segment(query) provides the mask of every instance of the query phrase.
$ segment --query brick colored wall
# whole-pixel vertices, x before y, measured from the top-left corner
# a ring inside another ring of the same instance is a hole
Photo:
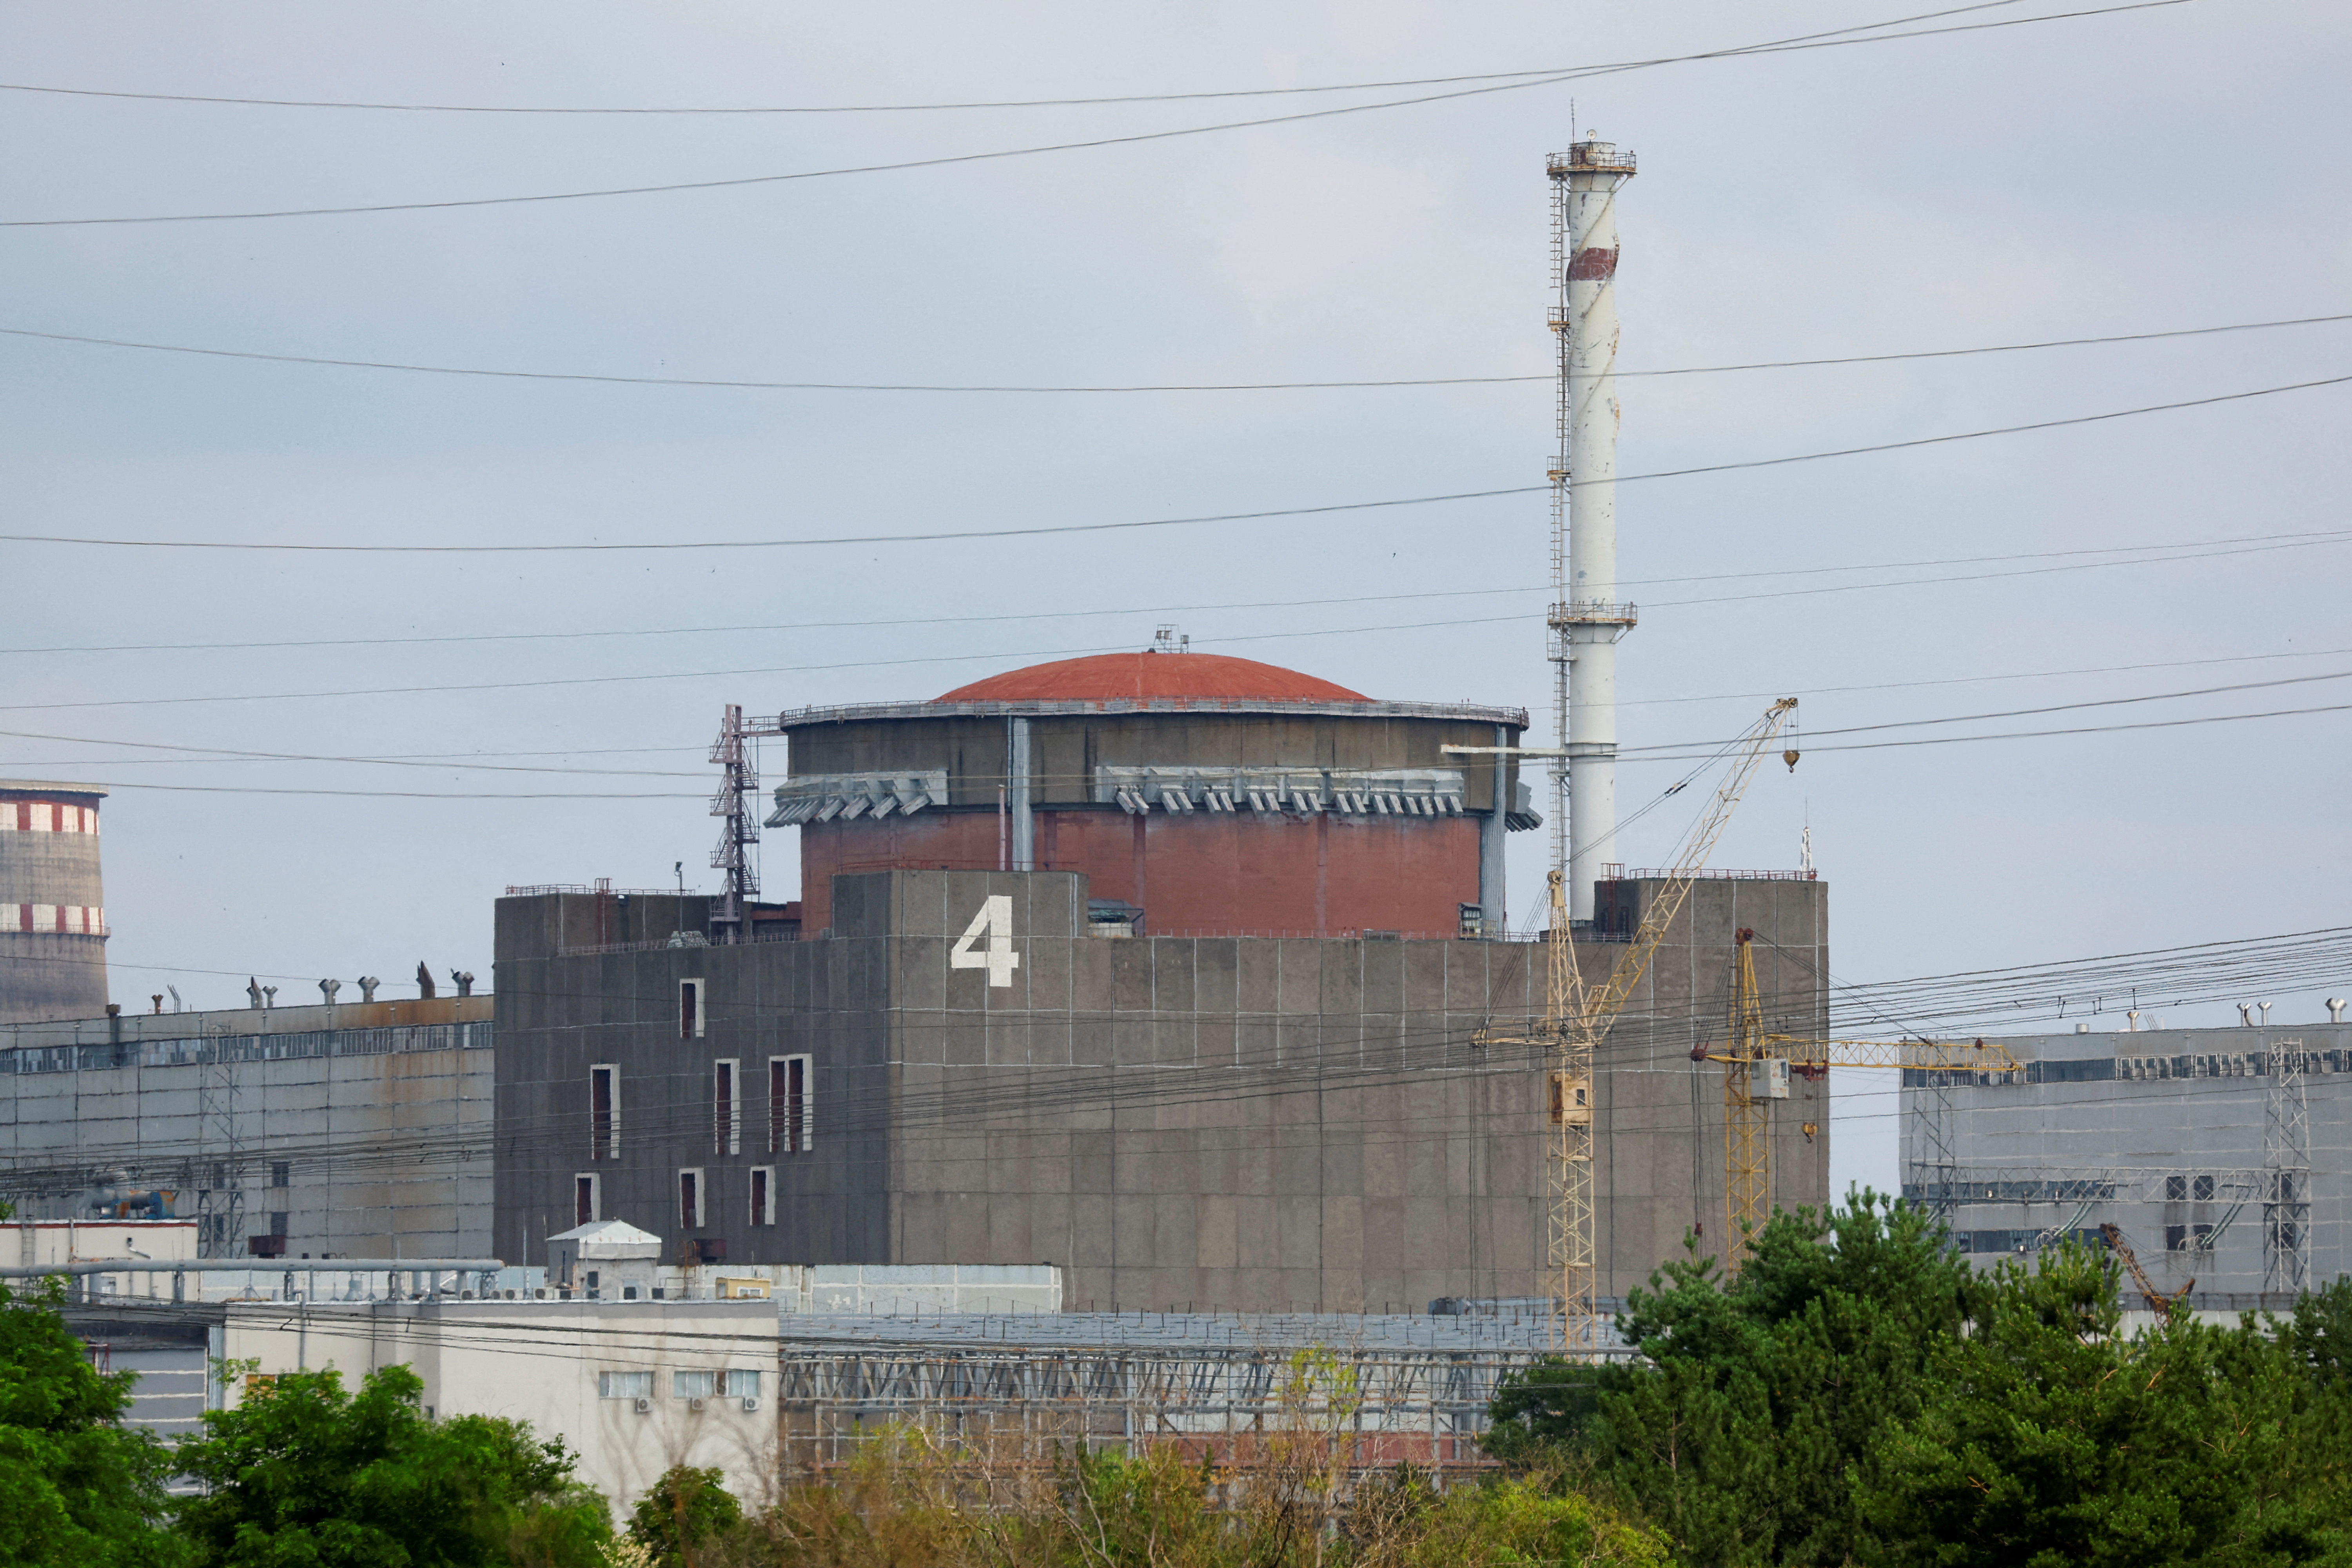
[[[1255,813],[1133,816],[1113,808],[1036,812],[1037,869],[1083,873],[1094,897],[1142,906],[1153,933],[1325,935],[1368,930],[1451,935],[1458,928],[1459,905],[1478,900],[1478,824],[1475,818],[1266,817]],[[832,878],[885,868],[984,870],[999,864],[999,819],[993,812],[933,811],[905,818],[809,825],[801,828],[803,928],[813,933],[832,926]]]

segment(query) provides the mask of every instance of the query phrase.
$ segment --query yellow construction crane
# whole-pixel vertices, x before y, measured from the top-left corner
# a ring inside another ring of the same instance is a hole
[[[2150,1310],[2161,1317],[2168,1315],[2174,1305],[2187,1297],[2196,1283],[2193,1277],[2177,1291],[2168,1294],[2158,1289],[2138,1261],[2134,1251],[2116,1225],[2103,1222],[2098,1228],[2112,1250],[2118,1254],[2144,1297]]]
[[[2002,1072],[2018,1071],[2021,1066],[2002,1046],[1979,1038],[1969,1042],[1812,1039],[1765,1032],[1753,959],[1754,930],[1744,927],[1736,931],[1733,985],[1726,1038],[1719,1048],[1698,1046],[1693,1058],[1720,1062],[1725,1066],[1727,1270],[1736,1273],[1748,1254],[1749,1236],[1769,1219],[1771,1207],[1769,1107],[1772,1100],[1789,1098],[1790,1074],[1818,1077],[1832,1066]]]
[[[1733,763],[1701,817],[1683,841],[1675,863],[1604,984],[1587,991],[1576,961],[1567,900],[1565,869],[1556,867],[1549,875],[1550,925],[1546,934],[1549,959],[1544,1015],[1523,1032],[1477,1031],[1476,1043],[1538,1046],[1552,1053],[1548,1080],[1549,1117],[1552,1128],[1549,1263],[1557,1297],[1556,1347],[1570,1356],[1596,1354],[1601,1348],[1596,1276],[1594,1073],[1596,1050],[1630,998],[1768,750],[1798,704],[1792,698],[1779,700],[1727,749]],[[1796,752],[1782,753],[1793,769]]]

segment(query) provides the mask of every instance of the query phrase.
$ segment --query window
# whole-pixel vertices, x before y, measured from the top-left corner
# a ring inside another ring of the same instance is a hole
[[[673,1396],[681,1399],[707,1398],[715,1394],[717,1373],[711,1371],[681,1371],[673,1373]]]
[[[650,1371],[604,1372],[599,1374],[599,1397],[606,1399],[633,1399],[650,1398],[653,1394],[654,1373]]]
[[[616,1065],[596,1065],[590,1068],[590,1089],[592,1130],[591,1160],[610,1160],[617,1157],[618,1100],[618,1070]]]
[[[757,1398],[761,1392],[761,1373],[756,1369],[729,1369],[723,1374],[722,1395],[729,1398]]]
[[[269,1227],[267,1234],[276,1237],[284,1237],[289,1234],[289,1211],[271,1211],[268,1215]]]
[[[2209,1174],[2196,1176],[2193,1180],[2192,1190],[2194,1202],[2211,1202],[2215,1195],[2215,1178]]]
[[[2188,1226],[2181,1225],[2169,1225],[2165,1227],[2167,1250],[2177,1251],[2186,1248],[2188,1241]]]
[[[760,1166],[750,1169],[750,1223],[755,1226],[768,1226],[776,1224],[774,1201],[775,1184],[775,1168],[772,1166]]]
[[[736,1059],[720,1059],[714,1064],[713,1100],[715,1152],[732,1155],[740,1152],[740,1119],[737,1091],[739,1063]]]
[[[601,1219],[600,1188],[601,1181],[598,1173],[578,1173],[574,1179],[574,1226],[584,1226]]]
[[[2191,1226],[2192,1245],[2203,1247],[2210,1246],[2208,1241],[2214,1228],[2210,1224],[2199,1224]]]
[[[2172,1202],[2187,1201],[2188,1194],[2188,1180],[2186,1176],[2175,1175],[2167,1177],[2165,1181],[2165,1200]]]
[[[697,1230],[702,1228],[702,1172],[699,1168],[681,1169],[678,1173],[679,1225],[685,1230]]]
[[[809,1152],[812,1144],[813,1117],[811,1086],[813,1058],[806,1054],[771,1058],[770,1111],[770,1149],[771,1152],[801,1153]]]
[[[273,1162],[270,1166],[271,1175],[270,1184],[274,1187],[283,1188],[290,1185],[290,1162]]]
[[[706,1014],[704,992],[707,982],[701,978],[687,978],[679,981],[679,1038],[703,1038],[706,1032]]]

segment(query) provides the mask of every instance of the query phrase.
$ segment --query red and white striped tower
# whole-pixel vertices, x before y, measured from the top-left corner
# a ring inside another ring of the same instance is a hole
[[[0,780],[0,1023],[100,1016],[109,999],[104,945],[107,934],[99,846],[100,803],[108,792],[93,785]]]

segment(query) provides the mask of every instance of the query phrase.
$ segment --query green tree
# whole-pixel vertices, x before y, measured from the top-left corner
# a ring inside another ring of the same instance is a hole
[[[680,1465],[666,1472],[635,1505],[628,1533],[647,1549],[661,1568],[692,1568],[696,1551],[733,1532],[743,1518],[740,1502],[722,1486],[722,1471],[717,1468],[698,1468]]]
[[[175,1562],[174,1542],[160,1529],[168,1503],[163,1482],[172,1468],[169,1451],[146,1431],[117,1425],[131,1400],[131,1373],[100,1374],[61,1316],[62,1285],[53,1279],[39,1292],[16,1296],[0,1288],[0,1566],[155,1564]]]
[[[1735,1280],[1696,1252],[1653,1275],[1650,1289],[1632,1292],[1620,1327],[1646,1362],[1594,1368],[1551,1362],[1506,1384],[1494,1405],[1490,1452],[1523,1464],[1557,1453],[1590,1468],[1592,1481],[1666,1531],[1693,1561],[1704,1563],[1843,1563],[1857,1552],[1864,1525],[1846,1475],[1886,1426],[1920,1410],[1925,1370],[1938,1343],[1959,1329],[1978,1286],[1932,1216],[1864,1191],[1838,1209],[1778,1213],[1752,1239],[1751,1254]]]
[[[418,1407],[422,1381],[405,1365],[369,1373],[356,1394],[346,1391],[336,1371],[288,1373],[251,1387],[236,1408],[205,1415],[205,1433],[180,1445],[180,1467],[207,1487],[207,1494],[181,1505],[180,1528],[205,1568],[484,1568],[518,1560],[555,1568],[594,1568],[612,1532],[603,1498],[571,1481],[572,1458],[560,1442],[539,1443],[526,1424],[479,1415],[432,1421]]]
[[[1916,1415],[1893,1424],[1852,1473],[1857,1500],[1874,1527],[1873,1562],[1937,1568],[2046,1568],[2079,1564],[2137,1568],[2193,1563],[2234,1568],[2352,1561],[2345,1537],[2329,1524],[2325,1498],[2294,1483],[2298,1459],[2341,1467],[2342,1456],[2299,1454],[2326,1384],[2298,1361],[2290,1341],[2243,1321],[2235,1330],[2200,1322],[2181,1310],[2146,1332],[2123,1335],[2114,1260],[2073,1243],[1998,1269],[1965,1334],[1943,1342],[1929,1371],[1935,1396]],[[2306,1351],[2340,1363],[2341,1343],[2306,1342]],[[2311,1338],[2325,1339],[2323,1313],[2304,1319]]]

